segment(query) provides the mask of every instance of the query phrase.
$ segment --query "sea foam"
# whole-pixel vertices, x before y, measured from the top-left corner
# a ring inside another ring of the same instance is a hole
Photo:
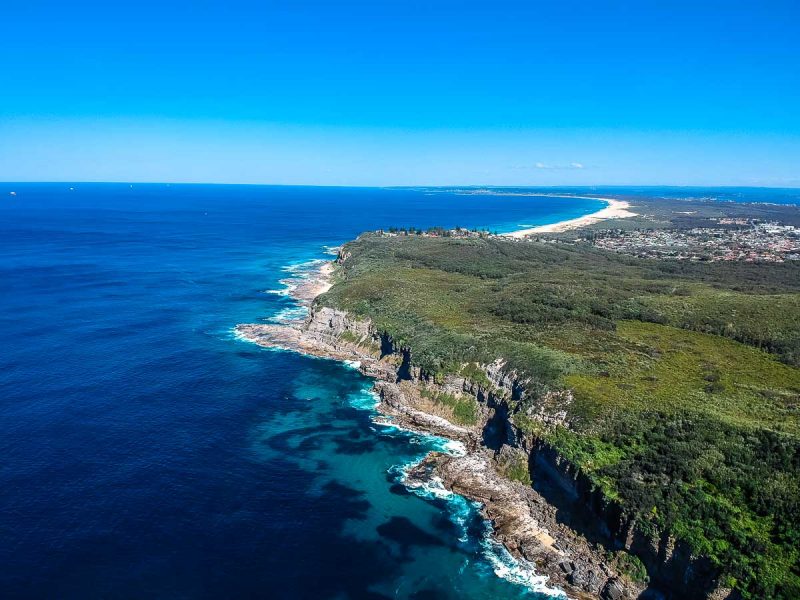
[[[449,520],[458,527],[458,541],[463,544],[469,541],[468,526],[471,520],[479,515],[481,505],[447,489],[439,476],[433,476],[425,480],[409,477],[409,473],[424,459],[424,455],[408,462],[390,467],[388,473],[411,492],[422,499],[444,501]],[[568,598],[562,591],[546,585],[547,577],[537,574],[533,565],[527,561],[515,558],[505,547],[494,539],[491,524],[483,519],[484,533],[480,542],[480,554],[494,575],[536,593],[559,598]],[[468,451],[462,442],[428,434],[420,434],[394,424],[387,417],[375,415],[371,421],[380,427],[383,433],[390,435],[394,434],[411,435],[409,442],[415,445],[420,445],[429,450],[440,452],[454,456],[464,456]]]

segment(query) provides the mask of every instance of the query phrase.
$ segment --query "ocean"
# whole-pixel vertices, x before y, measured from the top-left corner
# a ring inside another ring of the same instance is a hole
[[[403,469],[433,448],[458,453],[458,445],[376,424],[369,381],[347,365],[259,347],[235,338],[231,329],[238,323],[277,320],[298,312],[286,292],[288,281],[362,231],[391,226],[483,227],[500,232],[582,216],[603,207],[600,201],[545,197],[462,195],[440,190],[322,188],[254,186],[0,183],[0,320],[0,532],[0,595],[4,598],[538,598],[547,595],[542,581],[493,543],[475,505],[440,488],[410,489],[403,484]]]

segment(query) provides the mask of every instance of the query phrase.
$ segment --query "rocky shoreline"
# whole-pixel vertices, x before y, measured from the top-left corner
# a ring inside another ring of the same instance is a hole
[[[518,394],[520,383],[511,375],[504,373],[500,362],[485,366],[486,375],[500,394],[492,394],[464,378],[450,377],[437,384],[410,364],[410,349],[396,348],[391,340],[376,331],[370,322],[353,319],[346,312],[311,304],[308,293],[296,299],[309,306],[309,315],[304,321],[282,324],[243,324],[236,327],[237,336],[265,347],[279,348],[325,358],[356,363],[362,373],[376,380],[374,388],[381,400],[376,409],[395,425],[421,433],[432,434],[462,442],[468,451],[463,457],[432,452],[408,472],[409,481],[423,483],[437,476],[447,489],[481,504],[484,517],[491,522],[495,536],[517,559],[533,565],[538,575],[547,576],[549,586],[557,586],[570,597],[614,599],[639,597],[644,588],[616,570],[608,553],[565,525],[556,508],[530,485],[513,480],[502,473],[510,465],[523,464],[527,473],[528,455],[523,440],[500,439],[498,444],[487,444],[486,437],[498,416],[507,416],[499,396]],[[430,399],[433,392],[475,398],[480,413],[474,425],[456,425],[448,408]],[[328,290],[332,269],[327,262],[302,290]],[[504,428],[498,435],[502,438],[514,437],[514,432]]]

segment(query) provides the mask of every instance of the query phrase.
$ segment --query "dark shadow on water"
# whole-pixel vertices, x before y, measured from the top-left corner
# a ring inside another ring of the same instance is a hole
[[[378,526],[377,531],[380,536],[399,545],[404,556],[407,556],[413,546],[447,546],[439,538],[425,531],[421,528],[414,524],[406,517],[395,516],[385,523]]]
[[[336,446],[336,452],[340,454],[349,455],[362,455],[370,453],[374,451],[377,445],[376,442],[368,440],[363,440],[357,441],[338,439],[333,440]]]
[[[322,424],[315,426],[298,428],[280,432],[270,436],[265,441],[269,447],[278,452],[283,452],[290,453],[295,452],[299,449],[313,449],[318,447],[325,436],[337,431],[337,427],[326,424]],[[297,439],[303,440],[296,448],[292,446],[291,442]]]
[[[444,534],[444,539],[455,539],[459,537],[460,531],[458,527],[444,511],[434,516],[431,521],[434,528]]]
[[[326,496],[330,496],[342,501],[341,508],[345,509],[344,512],[339,510],[339,516],[345,519],[364,519],[370,507],[370,503],[364,499],[364,493],[353,489],[337,481],[330,481],[323,486],[323,490]]]

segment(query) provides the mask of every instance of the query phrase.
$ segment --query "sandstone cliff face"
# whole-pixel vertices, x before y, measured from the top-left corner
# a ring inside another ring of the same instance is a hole
[[[345,331],[357,339],[366,339],[373,336],[372,325],[369,320],[360,320],[352,318],[348,313],[327,307],[313,306],[303,328],[309,334],[317,337],[329,344],[339,343]]]
[[[431,457],[419,469],[434,469],[451,489],[484,503],[500,540],[513,551],[547,570],[553,579],[574,595],[607,598],[735,598],[736,594],[717,585],[717,573],[705,559],[693,557],[687,546],[662,533],[647,534],[635,527],[616,502],[608,500],[589,478],[540,438],[524,432],[514,425],[514,414],[523,409],[525,417],[549,426],[568,425],[567,408],[572,399],[570,391],[545,391],[542,386],[507,369],[501,360],[480,367],[487,379],[481,384],[452,374],[437,382],[432,375],[412,366],[412,349],[397,346],[388,334],[377,331],[370,321],[356,319],[341,310],[314,305],[302,329],[307,335],[342,352],[360,353],[376,358],[361,365],[365,373],[377,378],[376,389],[389,410],[403,415],[409,425],[465,441],[474,450],[478,448],[492,456],[494,467],[522,457],[534,486],[476,474],[487,467],[445,457]],[[420,388],[458,396],[467,395],[478,401],[479,413],[477,425],[461,428],[434,414],[419,395]],[[652,583],[646,591],[614,573],[593,544],[611,551],[624,548],[639,557],[646,567]]]

